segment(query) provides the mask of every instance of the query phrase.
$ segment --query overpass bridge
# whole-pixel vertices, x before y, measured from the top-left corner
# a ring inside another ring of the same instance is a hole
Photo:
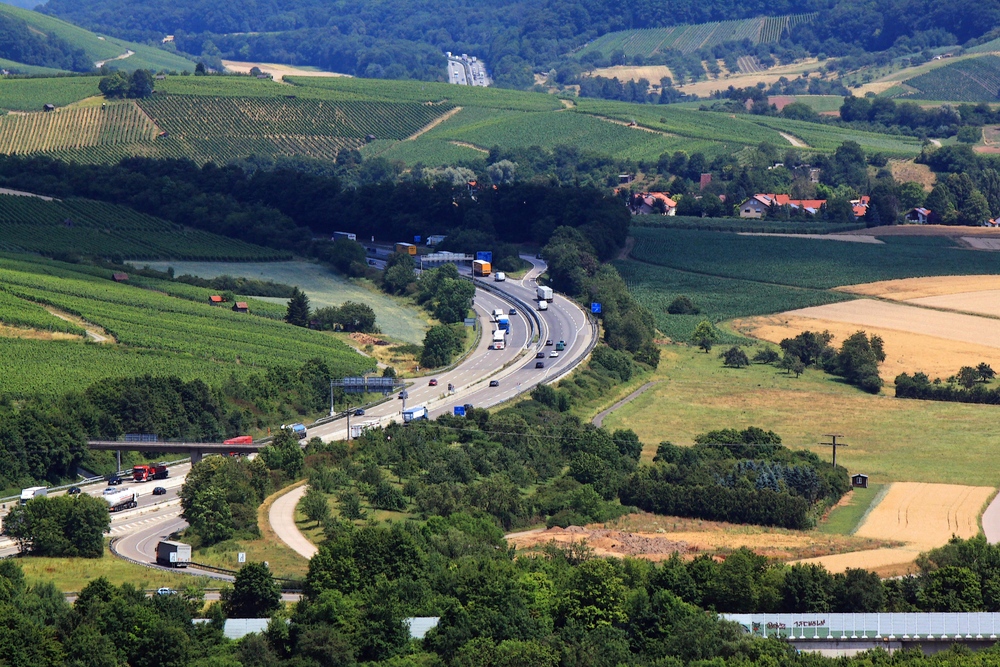
[[[191,464],[199,462],[205,456],[214,454],[221,455],[227,455],[232,453],[247,454],[259,452],[269,442],[257,442],[250,444],[227,444],[219,442],[176,442],[154,441],[88,441],[87,445],[90,449],[106,451],[135,451],[169,453],[179,453],[191,456]]]

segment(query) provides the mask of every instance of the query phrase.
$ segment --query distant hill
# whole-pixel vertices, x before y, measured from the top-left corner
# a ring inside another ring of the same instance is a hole
[[[39,73],[36,68],[42,67],[54,70],[83,72],[93,70],[101,62],[114,69],[133,69],[144,68],[157,70],[194,71],[195,62],[186,57],[161,49],[110,37],[101,36],[57,18],[7,4],[0,4],[0,57],[5,68],[26,73]],[[122,58],[131,51],[132,55]]]

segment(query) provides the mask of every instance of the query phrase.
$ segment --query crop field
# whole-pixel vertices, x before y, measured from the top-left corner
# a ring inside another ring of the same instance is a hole
[[[116,255],[126,259],[168,258],[256,260],[284,259],[287,254],[245,242],[191,229],[117,205],[81,199],[61,201],[46,201],[39,198],[8,195],[0,195],[0,249],[11,252],[75,253],[105,256]]]
[[[758,219],[724,218],[703,218],[688,216],[644,216],[633,218],[632,229],[642,227],[680,229],[722,232],[764,233],[771,234],[784,233],[807,234],[836,234],[865,228],[864,224],[835,224],[824,222],[770,220],[766,218]]]
[[[919,91],[909,96],[924,99],[972,102],[985,101],[989,102],[997,100],[1000,89],[1000,57],[993,55],[985,55],[981,57],[960,60],[904,81],[907,85]]]
[[[306,293],[313,308],[341,305],[346,301],[364,302],[376,311],[377,324],[384,334],[398,340],[417,344],[421,343],[428,325],[419,311],[381,292],[369,289],[335,274],[318,264],[300,261],[241,263],[232,262],[146,262],[142,263],[161,271],[166,271],[168,267],[173,267],[177,275],[190,274],[205,278],[212,278],[225,275],[296,285]]]
[[[200,77],[171,75],[155,83],[157,92],[169,95],[185,95],[219,97],[280,97],[293,96],[297,98],[326,99],[331,101],[364,100],[371,99],[366,96],[350,93],[302,86],[294,87],[287,84],[268,79],[258,79],[247,76],[212,76]]]
[[[59,69],[40,66],[27,65],[19,62],[3,58],[0,58],[0,68],[11,70],[19,74],[25,74],[37,76],[55,76],[68,74],[68,71]]]
[[[871,511],[855,532],[855,536],[903,541],[905,546],[862,551],[807,559],[801,562],[821,563],[831,572],[842,572],[848,568],[862,568],[876,570],[884,575],[909,570],[919,553],[945,545],[953,534],[966,540],[979,534],[978,517],[986,502],[996,490],[991,486],[974,486],[899,482],[891,485],[883,498]]]
[[[64,77],[17,79],[0,78],[0,108],[15,111],[41,111],[44,104],[50,103],[61,107],[101,93],[98,88],[99,76],[66,76]]]
[[[96,107],[60,109],[53,112],[38,112],[22,114],[10,114],[0,117],[0,153],[21,154],[100,146],[109,146],[153,141],[156,134],[156,126],[133,102],[109,104],[106,108]]]
[[[428,166],[451,165],[459,164],[481,162],[486,155],[483,151],[454,143],[448,140],[442,139],[427,138],[422,136],[418,140],[410,141],[394,142],[371,154],[391,160],[403,161],[409,168],[419,163]],[[363,149],[362,156],[367,155]]]
[[[845,141],[855,141],[867,152],[879,152],[893,156],[915,156],[921,151],[921,144],[918,138],[874,133],[853,129],[774,117],[750,116],[753,122],[763,126],[787,132],[802,140],[810,147],[823,151],[832,152]]]
[[[470,107],[474,106],[498,109],[530,111],[549,111],[563,108],[559,99],[552,95],[494,88],[452,85],[444,83],[380,79],[366,79],[343,77],[285,77],[286,81],[297,87],[319,89],[357,95],[365,99],[395,102],[446,103],[457,106]]]
[[[200,377],[214,384],[231,373],[240,373],[255,368],[298,365],[314,357],[325,360],[335,374],[356,374],[370,369],[372,363],[331,336],[251,314],[242,314],[128,285],[52,263],[36,266],[31,261],[5,261],[0,273],[0,286],[5,292],[33,302],[48,304],[101,326],[116,339],[117,345],[97,345],[72,341],[43,341],[0,338],[0,393],[9,392],[16,396],[35,392],[50,393],[85,386],[105,376],[173,373],[186,378]]]
[[[777,42],[784,32],[814,19],[814,14],[756,18],[669,27],[610,32],[599,37],[580,50],[577,55],[581,55],[595,51],[607,56],[616,51],[622,51],[630,58],[636,55],[647,56],[670,49],[676,49],[688,54],[703,48],[710,48],[728,41],[738,41],[748,39],[755,44]]]

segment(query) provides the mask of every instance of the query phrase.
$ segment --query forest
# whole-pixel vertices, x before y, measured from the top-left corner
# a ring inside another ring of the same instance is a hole
[[[444,80],[446,51],[474,54],[486,61],[498,86],[528,88],[534,84],[532,73],[556,66],[568,53],[602,34],[613,31],[816,11],[819,15],[809,26],[797,27],[787,39],[791,45],[817,55],[844,56],[896,48],[907,51],[960,43],[982,36],[1000,21],[1000,2],[875,0],[860,5],[849,0],[766,3],[756,0],[698,3],[691,0],[671,4],[669,13],[650,0],[623,5],[605,0],[546,0],[542,2],[504,0],[484,5],[466,0],[441,0],[427,4],[379,2],[299,0],[279,3],[250,3],[223,9],[202,0],[171,2],[164,0],[83,0],[50,0],[39,9],[82,26],[138,41],[159,40],[166,34],[174,34],[177,49],[216,62],[220,57],[311,65],[358,76]]]
[[[26,64],[80,72],[85,72],[94,69],[94,63],[88,60],[84,51],[75,47],[59,36],[42,34],[17,17],[4,13],[0,13],[0,53],[4,59],[11,60]]]

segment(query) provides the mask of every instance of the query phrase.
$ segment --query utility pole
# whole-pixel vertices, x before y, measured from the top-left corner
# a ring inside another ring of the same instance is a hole
[[[832,462],[834,467],[836,467],[837,461],[837,447],[848,447],[847,443],[839,442],[838,443],[837,438],[845,437],[840,434],[825,434],[824,437],[831,438],[831,442],[825,442],[817,443],[823,446],[828,446],[832,447]]]
[[[333,380],[331,377],[330,382],[330,412],[329,416],[333,417],[335,413],[334,406],[334,387]]]
[[[347,441],[350,442],[351,438],[351,433],[350,422],[352,411],[351,407],[348,405],[347,414]]]

